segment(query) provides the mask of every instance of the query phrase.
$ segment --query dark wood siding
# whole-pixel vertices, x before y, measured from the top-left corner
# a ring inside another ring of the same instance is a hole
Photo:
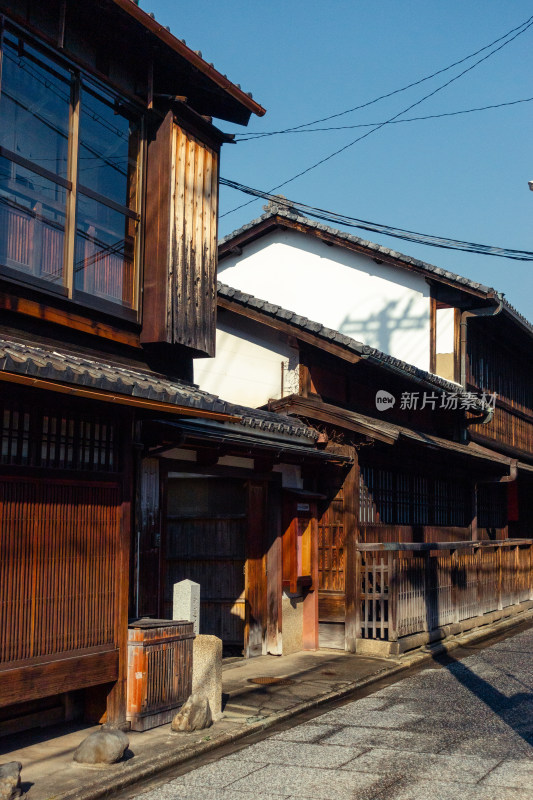
[[[29,479],[20,477],[15,479],[0,479],[0,672],[9,671],[10,681],[5,675],[0,692],[0,706],[54,693],[58,671],[49,665],[39,681],[21,681],[22,695],[15,697],[8,684],[16,679],[15,670],[36,667],[54,662],[118,649],[118,593],[119,571],[117,567],[121,516],[121,492],[117,484],[88,484],[84,482]],[[60,682],[62,692],[118,678],[117,659],[113,657],[93,664],[94,669],[67,669]]]
[[[141,342],[183,345],[199,355],[214,356],[216,313],[216,264],[218,177],[218,151],[210,147],[178,125],[169,113],[148,147],[143,323]]]

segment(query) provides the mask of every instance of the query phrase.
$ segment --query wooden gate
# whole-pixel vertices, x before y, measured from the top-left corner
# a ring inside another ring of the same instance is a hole
[[[246,528],[247,523],[245,481],[219,477],[185,477],[169,478],[167,489],[167,510],[164,552],[164,617],[172,618],[173,583],[189,578],[201,585],[200,632],[220,637],[225,646],[243,647],[246,612],[245,589]]]
[[[0,486],[0,706],[8,705],[116,680],[118,676],[118,581],[117,555],[119,546],[121,493],[118,484],[1,477]]]

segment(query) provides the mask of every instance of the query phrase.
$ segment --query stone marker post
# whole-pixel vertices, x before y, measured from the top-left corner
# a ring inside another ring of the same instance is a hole
[[[194,631],[195,635],[199,635],[200,609],[200,585],[193,581],[186,579],[174,584],[173,593],[173,619],[191,621],[194,623]]]

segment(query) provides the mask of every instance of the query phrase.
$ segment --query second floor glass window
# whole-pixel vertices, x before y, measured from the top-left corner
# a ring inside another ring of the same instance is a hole
[[[128,109],[104,88],[51,60],[16,35],[4,31],[2,43],[2,68],[0,88],[0,271],[17,279],[50,287],[84,303],[115,313],[119,308],[134,310],[136,306],[136,243],[139,218],[138,170],[142,123],[141,117]]]

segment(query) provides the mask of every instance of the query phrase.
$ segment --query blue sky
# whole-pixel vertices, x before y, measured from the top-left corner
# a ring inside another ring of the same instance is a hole
[[[282,129],[343,111],[430,74],[492,42],[533,15],[533,2],[490,0],[351,0],[293,0],[262,2],[234,0],[177,3],[173,0],[141,0],[141,6],[180,38],[247,91],[268,110],[263,118],[252,117],[248,129],[220,122],[225,132],[266,131]],[[486,244],[533,251],[533,194],[526,183],[533,178],[532,137],[533,102],[464,115],[387,126],[281,190],[287,197],[352,216],[422,232]],[[220,175],[266,191],[354,139],[366,129],[280,135],[223,147]],[[500,51],[405,116],[429,115],[533,97],[533,27]],[[533,321],[533,263],[441,250],[354,230],[357,234],[499,289],[518,310]],[[379,122],[391,117],[472,64],[474,60],[393,97],[325,124],[343,125]],[[259,200],[220,219],[221,237],[261,214],[264,201]],[[238,192],[221,187],[221,216],[248,199]]]

